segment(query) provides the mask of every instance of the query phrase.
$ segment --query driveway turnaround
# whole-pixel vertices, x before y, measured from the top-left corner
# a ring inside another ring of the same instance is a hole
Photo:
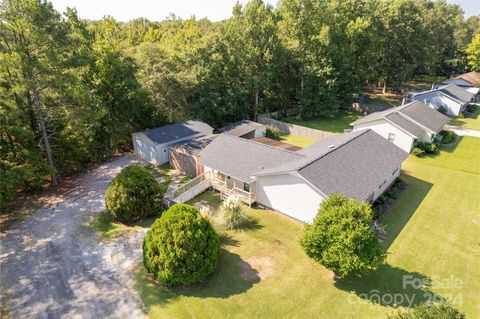
[[[38,210],[25,219],[2,231],[0,255],[0,265],[1,317],[24,318],[143,318],[144,314],[141,304],[133,288],[134,282],[134,269],[141,261],[141,246],[146,229],[142,229],[117,239],[106,241],[100,239],[91,225],[94,216],[105,209],[104,200],[104,193],[112,178],[125,166],[143,163],[132,156],[125,156],[111,161],[83,175],[78,186],[65,194],[62,202],[53,207],[46,206]]]

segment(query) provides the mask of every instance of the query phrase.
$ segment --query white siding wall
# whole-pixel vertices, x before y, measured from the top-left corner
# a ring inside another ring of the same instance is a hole
[[[259,203],[304,222],[312,222],[324,197],[301,177],[294,173],[289,173],[269,176],[261,176],[257,177],[256,200]]]
[[[462,110],[462,104],[459,103],[451,99],[444,95],[437,92],[423,94],[419,96],[415,96],[414,99],[422,102],[426,104],[432,108],[438,109],[443,105],[447,107],[447,114],[452,115],[458,115]]]
[[[365,129],[371,129],[386,139],[388,139],[389,133],[395,134],[395,138],[393,143],[405,151],[410,152],[413,146],[414,138],[402,130],[383,119],[378,120],[360,124],[354,126],[353,131]]]
[[[155,145],[144,133],[133,133],[132,138],[134,146],[134,152],[147,161],[157,165],[161,165],[169,162],[169,157],[168,146],[172,144],[187,140],[198,137],[204,136],[206,134],[201,133],[178,139],[170,141],[167,143]]]
[[[375,200],[387,190],[387,189],[399,175],[401,170],[401,167],[397,167],[399,168],[389,176],[382,185],[378,185],[380,186],[375,190],[373,200]]]
[[[142,133],[133,133],[132,136],[134,151],[139,157],[151,163],[156,164],[160,164],[160,158],[157,157],[157,153],[155,145]]]

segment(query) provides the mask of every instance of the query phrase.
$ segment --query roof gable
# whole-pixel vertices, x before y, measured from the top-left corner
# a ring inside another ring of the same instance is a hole
[[[199,153],[199,163],[206,166],[243,181],[249,182],[253,180],[252,177],[255,173],[301,159],[303,156],[297,153],[277,148],[253,141],[226,134],[220,134],[207,146]]]
[[[448,84],[448,85],[440,87],[437,89],[448,94],[466,103],[466,102],[470,102],[474,94],[454,84]]]
[[[362,200],[367,199],[374,190],[398,168],[409,155],[405,152],[393,144],[371,130],[366,130],[341,146],[312,162],[299,170],[298,173],[323,193],[327,195],[337,193]]]
[[[413,102],[397,107],[392,108],[381,112],[376,112],[366,116],[351,123],[354,126],[358,124],[366,123],[381,119],[386,119],[397,126],[411,134],[418,137],[426,130],[437,132],[442,129],[444,125],[450,121],[450,118],[431,108],[427,105],[419,101],[413,101]]]

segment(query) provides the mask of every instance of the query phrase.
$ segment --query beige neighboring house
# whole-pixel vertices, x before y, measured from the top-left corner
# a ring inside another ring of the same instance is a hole
[[[366,116],[351,123],[354,131],[370,129],[399,147],[406,152],[410,152],[416,142],[432,142],[438,134],[451,119],[421,102],[417,101],[413,102],[386,110],[381,112],[376,112]]]

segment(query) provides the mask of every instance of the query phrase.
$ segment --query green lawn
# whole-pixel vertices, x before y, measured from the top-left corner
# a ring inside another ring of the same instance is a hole
[[[343,133],[345,129],[351,129],[350,123],[363,116],[361,113],[354,112],[350,111],[340,110],[337,114],[331,117],[327,117],[319,118],[311,120],[303,120],[296,118],[288,118],[282,119],[283,121],[294,124],[324,131],[338,133]]]
[[[416,79],[412,80],[407,83],[407,89],[410,90],[415,90],[413,89],[422,90],[430,90],[432,86],[433,83],[440,83],[447,78],[446,76],[428,75],[421,75],[416,77]]]
[[[457,119],[453,120],[448,124],[457,126],[476,130],[480,130],[480,106],[478,106],[476,111],[471,115],[473,116],[463,119]]]
[[[283,142],[303,148],[308,146],[317,142],[315,139],[301,137],[296,135],[286,134],[281,133],[280,136],[280,140]]]
[[[141,228],[150,227],[156,217],[149,218],[141,221],[132,225],[127,225],[116,221],[112,215],[106,211],[100,213],[96,215],[93,221],[93,226],[99,235],[104,238],[113,238],[129,232],[133,230],[137,230]]]
[[[387,213],[381,217],[381,222],[387,225],[387,239],[383,244],[388,251],[387,263],[365,277],[348,280],[334,280],[332,273],[310,259],[302,251],[298,243],[304,226],[282,215],[259,209],[249,209],[247,213],[257,221],[249,229],[237,231],[225,231],[221,225],[221,219],[218,215],[211,218],[222,239],[222,250],[217,270],[203,283],[192,287],[164,288],[151,281],[141,268],[137,276],[137,286],[150,318],[381,318],[395,310],[387,299],[379,300],[366,298],[366,296],[397,294],[411,298],[416,302],[424,301],[434,294],[449,298],[470,318],[480,317],[480,306],[477,301],[480,288],[480,248],[478,237],[480,230],[480,170],[478,166],[480,159],[480,139],[463,137],[457,147],[443,151],[435,158],[420,158],[410,157],[405,164],[404,179],[409,185]],[[415,290],[411,287],[403,288],[403,276],[433,280],[432,286]],[[218,194],[206,192],[194,201],[211,206],[213,212],[219,201]],[[437,285],[453,278],[461,281],[456,288],[448,289]]]

